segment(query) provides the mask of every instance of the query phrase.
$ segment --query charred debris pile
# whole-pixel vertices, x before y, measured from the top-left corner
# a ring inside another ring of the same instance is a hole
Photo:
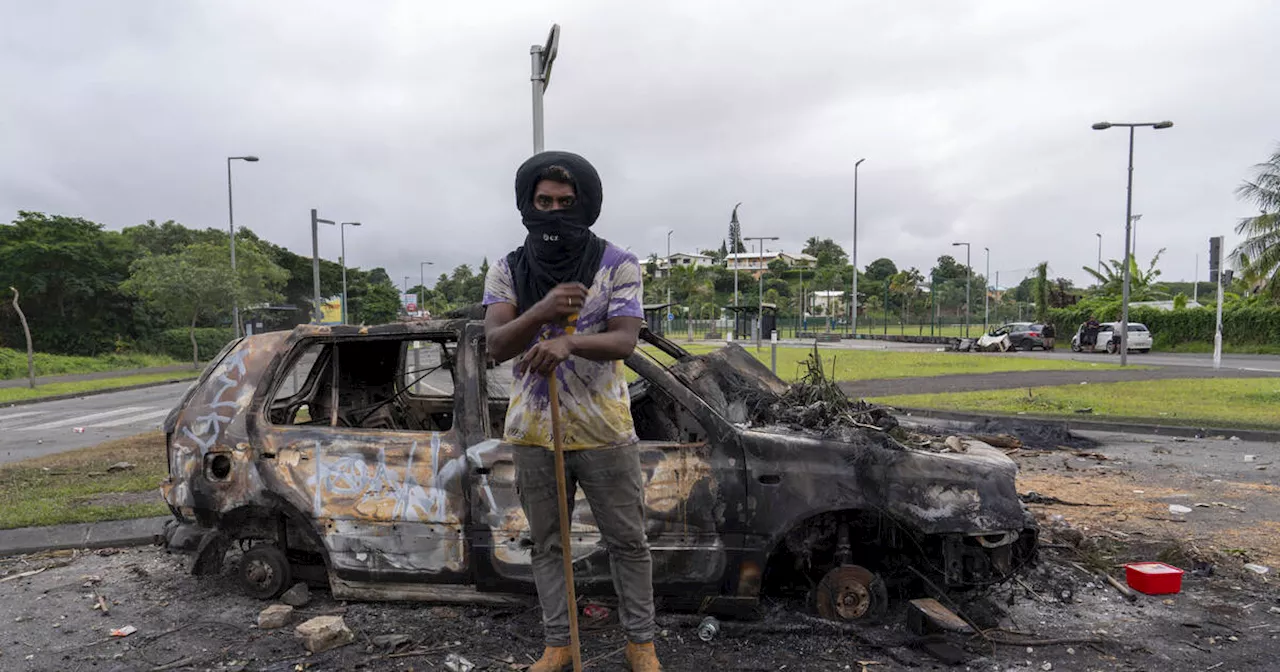
[[[849,398],[824,369],[822,360],[816,347],[802,364],[804,374],[781,395],[774,395],[758,389],[749,389],[743,400],[747,407],[751,424],[781,427],[798,432],[814,432],[827,436],[844,434],[851,430],[890,432],[898,427],[898,421],[885,408]]]

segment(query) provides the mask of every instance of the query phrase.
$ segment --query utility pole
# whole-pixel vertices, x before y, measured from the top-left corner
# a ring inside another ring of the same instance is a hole
[[[239,280],[237,272],[236,253],[236,240],[234,222],[234,213],[232,191],[232,176],[231,161],[236,160],[242,160],[248,162],[259,162],[258,156],[241,156],[227,157],[228,214],[229,218],[230,256],[232,274],[236,281],[236,287],[239,288]],[[238,302],[238,296],[233,296],[233,320],[235,337],[239,338],[242,334]]]
[[[852,258],[853,275],[852,282],[852,294],[850,304],[851,315],[850,322],[852,335],[856,340],[857,326],[858,300],[858,200],[858,168],[866,159],[861,157],[855,164],[854,205],[853,239]]]
[[[972,274],[970,253],[971,249],[970,243],[964,242],[954,242],[953,246],[966,246],[966,290],[965,313],[965,338],[969,338],[970,334],[971,294],[971,278]]]
[[[335,221],[318,218],[317,211],[314,207],[311,211],[311,227],[313,250],[313,322],[319,324],[322,318],[320,298],[320,280],[318,246],[318,224],[322,223],[330,225],[336,225]]]
[[[666,288],[666,321],[669,327],[672,319],[671,296],[671,288],[673,265],[671,259],[671,236],[674,230],[669,230],[667,234],[667,261]]]
[[[741,240],[741,231],[737,213],[740,202],[733,207],[731,219],[731,231],[734,239],[730,241],[730,253],[734,259],[734,299],[733,303],[736,309],[739,303],[738,267],[740,260],[738,254],[738,246]]]
[[[754,240],[758,242],[759,249],[758,256],[759,270],[758,309],[756,331],[756,343],[758,349],[761,343],[763,324],[763,277],[765,269],[764,259],[763,242],[767,240],[772,241],[779,240],[779,237],[744,237],[743,240],[750,241]]]
[[[534,45],[530,46],[531,65],[533,142],[535,155],[544,151],[544,129],[543,96],[549,84],[552,66],[557,55],[560,30],[559,24],[553,24],[545,45]]]
[[[986,254],[986,271],[984,277],[984,333],[989,333],[990,329],[989,314],[989,307],[990,285],[991,278],[990,273],[990,252],[989,247],[983,247]]]

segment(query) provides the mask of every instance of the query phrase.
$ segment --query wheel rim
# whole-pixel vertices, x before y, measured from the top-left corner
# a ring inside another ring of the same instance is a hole
[[[253,559],[248,561],[244,574],[246,581],[258,589],[264,591],[270,589],[275,579],[275,569],[266,561],[262,559]]]
[[[832,620],[840,620],[851,621],[865,616],[871,608],[873,599],[871,589],[874,576],[870,571],[858,566],[846,566],[831,570],[822,581],[823,589],[819,591],[817,605],[820,616]]]

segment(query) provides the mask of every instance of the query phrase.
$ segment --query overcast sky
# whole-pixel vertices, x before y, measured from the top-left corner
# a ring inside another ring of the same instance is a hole
[[[1280,142],[1280,4],[1269,2],[697,2],[235,2],[6,0],[0,4],[0,221],[22,209],[85,217],[116,229],[153,219],[206,228],[227,226],[225,156],[256,153],[262,162],[234,164],[236,223],[299,253],[310,253],[309,212],[365,225],[347,232],[348,260],[356,267],[385,266],[398,284],[431,260],[428,275],[509,252],[524,236],[512,194],[513,170],[532,152],[528,45],[542,42],[553,21],[564,30],[546,105],[546,147],[583,153],[601,172],[606,197],[597,233],[637,253],[664,252],[669,229],[674,252],[719,247],[737,201],[745,236],[781,236],[770,248],[797,252],[808,236],[830,237],[852,249],[854,161],[859,158],[859,266],[883,255],[925,271],[958,240],[972,242],[978,272],[990,246],[992,274],[1009,286],[1045,259],[1055,274],[1084,281],[1081,265],[1094,265],[1101,231],[1104,258],[1122,257],[1127,133],[1089,130],[1093,121],[1175,121],[1172,130],[1138,129],[1133,192],[1140,260],[1165,246],[1164,279],[1191,279],[1197,252],[1204,267],[1209,235],[1228,235],[1239,217],[1257,214],[1232,191]],[[329,227],[320,236],[321,255],[337,259],[340,235]]]

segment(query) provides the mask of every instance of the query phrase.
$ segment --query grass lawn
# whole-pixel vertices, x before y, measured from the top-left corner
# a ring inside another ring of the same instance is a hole
[[[1280,354],[1280,344],[1272,345],[1234,345],[1230,343],[1223,343],[1223,352],[1227,354],[1258,355],[1275,355]],[[1156,352],[1205,354],[1213,352],[1213,344],[1209,342],[1190,342],[1167,347],[1157,347],[1152,350]]]
[[[1249,428],[1280,428],[1280,378],[1162,380],[1063,386],[941,394],[909,395],[878,398],[877,402],[899,407],[1041,415],[1060,415],[1107,420],[1133,420],[1163,424]],[[1076,415],[1075,409],[1092,408],[1092,414]]]
[[[23,400],[70,394],[74,394],[173,380],[184,380],[197,377],[200,372],[192,370],[157,374],[145,374],[108,378],[86,381],[39,385],[34,389],[23,387],[0,388],[0,404]]]
[[[169,511],[159,495],[159,483],[168,474],[163,436],[159,431],[112,441],[92,447],[0,466],[0,529],[136,518],[163,515]],[[113,473],[106,473],[107,467],[122,460],[137,465],[132,470]]]
[[[173,366],[184,363],[165,356],[145,354],[113,354],[94,357],[59,355],[43,353],[35,353],[34,358],[34,368],[36,377],[68,374],[91,373],[110,371]],[[27,374],[27,362],[25,350],[6,348],[0,348],[0,380],[25,378]]]
[[[836,380],[846,381],[891,378],[924,377],[953,374],[992,373],[1015,371],[1063,370],[1096,370],[1116,367],[1116,365],[1051,359],[1021,357],[1014,353],[1001,354],[993,353],[898,352],[819,348],[827,372],[834,372]],[[812,352],[812,348],[790,347],[778,347],[778,375],[785,380],[794,381],[801,371],[801,364]],[[770,347],[766,344],[757,352],[753,343],[743,347],[766,365],[770,364]],[[720,346],[691,345],[684,348],[695,354],[704,354]],[[646,346],[645,350],[654,355],[666,365],[671,361],[656,350]]]

